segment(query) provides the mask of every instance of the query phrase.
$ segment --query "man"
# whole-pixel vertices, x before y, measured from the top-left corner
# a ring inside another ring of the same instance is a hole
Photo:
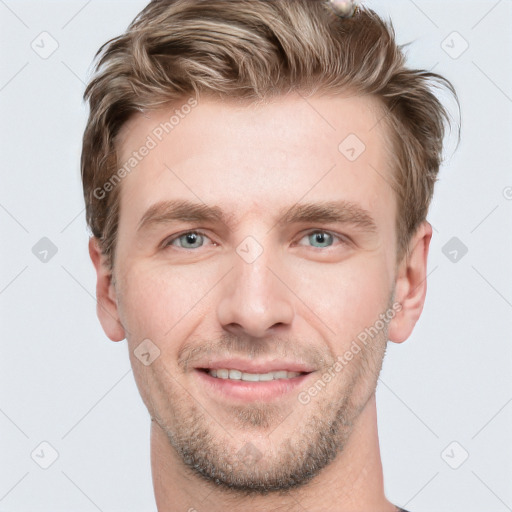
[[[155,496],[159,511],[286,511],[389,512],[401,510],[385,498],[377,429],[375,388],[388,340],[399,344],[409,337],[425,301],[427,255],[432,232],[426,217],[440,163],[447,113],[430,89],[435,81],[456,94],[449,82],[436,74],[406,68],[391,27],[368,8],[346,9],[335,2],[316,0],[163,0],[150,2],[124,34],[101,47],[97,71],[84,94],[92,109],[84,136],[82,171],[88,222],[92,232],[89,249],[97,274],[98,316],[108,337],[115,342],[127,338],[135,380],[152,419],[151,452]]]

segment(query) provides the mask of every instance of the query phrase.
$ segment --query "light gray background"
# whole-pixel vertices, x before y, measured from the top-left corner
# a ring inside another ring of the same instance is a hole
[[[153,511],[154,507],[149,460],[149,419],[133,380],[125,342],[111,343],[102,331],[95,313],[95,275],[87,251],[88,234],[85,224],[79,170],[81,139],[87,112],[81,98],[94,53],[102,43],[124,30],[146,1],[26,1],[0,0],[1,37],[0,85],[2,186],[0,190],[0,221],[2,240],[0,275],[1,346],[0,363],[0,510],[7,512],[68,511]],[[454,155],[455,135],[449,141],[429,219],[435,228],[430,257],[427,301],[424,312],[410,340],[401,345],[390,344],[378,390],[380,438],[388,498],[414,512],[504,512],[512,509],[512,381],[510,340],[512,331],[512,67],[512,1],[395,1],[364,2],[394,22],[399,43],[414,41],[408,50],[409,65],[442,73],[454,83],[460,96],[463,123],[462,142]],[[48,237],[59,251],[43,263],[31,250],[42,237]],[[454,236],[469,249],[466,254],[447,245]],[[59,46],[47,59],[39,55],[50,50],[53,38]],[[52,462],[52,447],[59,456],[47,470],[39,466]]]

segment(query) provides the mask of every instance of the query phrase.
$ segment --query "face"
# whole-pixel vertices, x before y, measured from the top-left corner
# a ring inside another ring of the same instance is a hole
[[[120,138],[120,162],[125,162],[144,145],[153,146],[121,183],[120,219],[114,272],[116,284],[109,289],[116,308],[101,321],[112,340],[127,337],[136,382],[150,414],[172,446],[178,461],[202,477],[239,492],[260,493],[303,485],[334,459],[347,443],[353,423],[374,392],[387,340],[387,320],[396,288],[396,199],[388,183],[390,172],[377,102],[369,97],[311,97],[290,96],[259,106],[205,99],[189,110],[173,104],[173,108],[134,116],[123,128]],[[161,130],[177,108],[183,115],[168,134]]]

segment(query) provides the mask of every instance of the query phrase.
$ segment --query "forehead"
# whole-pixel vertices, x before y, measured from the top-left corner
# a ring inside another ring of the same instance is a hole
[[[193,199],[205,204],[224,205],[228,213],[236,211],[241,215],[252,207],[260,213],[267,212],[271,206],[281,209],[283,205],[296,203],[306,196],[309,201],[341,199],[358,203],[369,210],[394,202],[389,177],[387,146],[383,124],[378,121],[384,116],[380,102],[368,96],[351,96],[341,97],[288,95],[264,104],[246,104],[238,102],[203,99],[195,105],[187,98],[159,110],[133,116],[123,127],[118,138],[118,152],[120,167],[132,160],[121,186],[121,217],[132,223],[137,222],[149,207],[159,201],[177,198]]]

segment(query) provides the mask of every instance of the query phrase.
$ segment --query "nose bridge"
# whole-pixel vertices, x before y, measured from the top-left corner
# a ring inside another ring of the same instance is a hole
[[[224,287],[218,306],[218,320],[224,328],[231,331],[243,331],[247,334],[256,337],[264,336],[270,328],[280,325],[287,325],[292,322],[294,311],[291,293],[270,269],[279,268],[279,254],[277,250],[265,247],[252,237],[248,237],[240,243],[233,255],[233,270],[228,275],[228,281]]]

